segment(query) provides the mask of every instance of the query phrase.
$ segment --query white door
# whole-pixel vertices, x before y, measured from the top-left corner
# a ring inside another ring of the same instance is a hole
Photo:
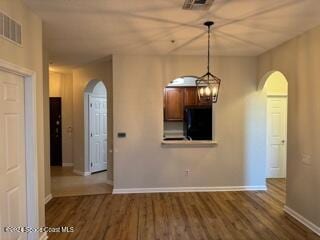
[[[286,177],[286,167],[287,135],[287,97],[268,97],[267,104],[267,178],[282,178]]]
[[[89,150],[90,162],[89,160],[91,172],[96,172],[100,171],[107,170],[107,128],[107,116],[106,97],[101,97],[89,96],[89,129],[90,139]]]
[[[15,232],[9,233],[4,233],[3,228],[9,226],[27,226],[26,209],[27,211],[26,190],[25,135],[24,116],[24,83],[23,78],[15,75],[0,71],[0,228],[0,240],[22,240],[27,239],[27,235],[24,233]]]

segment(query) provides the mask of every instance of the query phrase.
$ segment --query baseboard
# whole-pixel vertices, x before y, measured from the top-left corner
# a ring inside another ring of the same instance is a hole
[[[267,190],[266,186],[264,185],[260,185],[262,186],[237,186],[217,187],[179,187],[159,188],[137,188],[117,189],[113,189],[113,194],[121,194],[140,193],[151,193],[172,192],[213,192],[234,191],[263,191]]]
[[[73,172],[78,175],[83,176],[87,176],[91,175],[91,172],[83,172],[76,169],[73,169]]]
[[[47,234],[45,231],[44,234],[43,232],[39,238],[39,240],[47,240],[48,238]]]
[[[49,201],[50,203],[50,201],[53,197],[52,194],[48,194],[45,198],[45,203],[46,205]]]
[[[73,163],[62,163],[62,167],[72,167],[73,165]]]
[[[320,227],[316,225],[307,219],[305,218],[301,215],[289,207],[288,206],[284,206],[284,212],[291,216],[304,225],[316,234],[320,236]]]

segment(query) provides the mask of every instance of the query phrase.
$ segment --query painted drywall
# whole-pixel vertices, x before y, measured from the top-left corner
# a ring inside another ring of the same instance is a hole
[[[75,169],[82,172],[89,171],[88,166],[84,164],[84,154],[85,156],[84,147],[84,91],[89,81],[94,80],[101,80],[106,87],[107,91],[107,105],[108,111],[107,115],[108,127],[108,179],[111,180],[113,179],[113,151],[112,153],[113,145],[113,123],[112,88],[112,58],[107,58],[83,66],[73,70],[73,121],[74,125],[73,138],[73,146],[74,152],[73,156],[74,166]]]
[[[258,79],[264,79],[264,75],[271,71],[277,70],[283,73],[288,81],[288,150],[287,173],[287,186],[286,205],[306,218],[318,226],[320,226],[320,150],[320,124],[320,105],[318,101],[320,85],[320,73],[319,69],[320,63],[320,27],[318,27],[276,48],[265,53],[259,57],[258,72]]]
[[[268,77],[263,88],[263,90],[266,94],[267,95],[279,95],[286,96],[288,93],[288,83],[285,77],[281,72],[277,71],[273,72],[272,72],[270,76],[268,76]]]
[[[45,180],[45,196],[47,199],[50,198],[51,190],[51,182],[50,161],[50,123],[49,102],[49,58],[46,39],[44,37],[43,42],[43,97],[44,101],[43,103],[44,125],[44,160],[45,158],[44,164],[45,172],[44,170]],[[43,31],[45,31],[44,27],[43,26]],[[44,32],[43,35],[45,35]]]
[[[49,74],[49,96],[52,97],[61,97],[61,73],[50,71]]]
[[[30,11],[21,0],[0,0],[0,10],[6,13],[17,21],[23,25],[22,35],[23,47],[20,47],[7,41],[0,37],[0,58],[11,63],[27,68],[36,72],[37,81],[36,92],[36,96],[37,100],[36,104],[37,116],[37,148],[38,170],[38,185],[39,217],[39,224],[44,227],[45,221],[44,202],[45,196],[44,159],[44,119],[43,111],[44,107],[43,102],[43,67],[42,24],[41,19]]]
[[[73,77],[72,73],[63,73],[51,71],[49,73],[49,91],[50,97],[61,97],[62,127],[62,164],[69,165],[73,163],[73,138],[72,134],[73,128]]]
[[[215,135],[219,145],[212,147],[165,147],[161,145],[163,134],[163,88],[172,80],[180,76],[191,75],[202,75],[206,70],[206,57],[178,56],[167,57],[155,56],[133,56],[115,55],[113,59],[114,129],[114,189],[143,188],[239,186],[265,186],[265,130],[261,127],[265,121],[263,113],[265,109],[261,95],[257,92],[256,79],[257,59],[253,57],[214,57],[214,71],[222,80],[221,90],[218,103],[215,107]],[[117,138],[117,132],[127,132],[127,138]],[[187,178],[184,172],[188,169],[192,170]]]

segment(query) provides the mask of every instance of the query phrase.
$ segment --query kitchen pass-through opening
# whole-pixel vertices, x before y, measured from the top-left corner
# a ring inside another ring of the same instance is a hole
[[[197,92],[196,81],[195,77],[189,76],[191,77],[180,77],[170,82],[164,89],[164,97],[163,101],[164,105],[163,118],[164,127],[163,136],[163,141],[186,141],[190,142],[197,141],[213,141],[213,110],[211,101],[204,102],[199,100]]]

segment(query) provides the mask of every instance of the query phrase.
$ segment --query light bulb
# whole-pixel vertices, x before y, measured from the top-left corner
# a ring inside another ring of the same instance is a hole
[[[218,91],[218,86],[217,88],[216,86],[212,88],[212,95],[215,96],[217,95]]]
[[[199,91],[200,96],[203,96],[204,94],[204,88],[202,86]]]
[[[207,86],[205,89],[205,94],[206,96],[210,96],[211,95],[211,91],[209,87]]]

